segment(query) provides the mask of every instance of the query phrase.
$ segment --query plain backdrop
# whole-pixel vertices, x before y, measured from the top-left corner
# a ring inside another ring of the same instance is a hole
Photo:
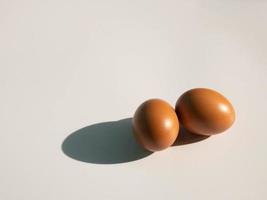
[[[166,199],[222,199],[267,199],[267,143],[266,122],[267,106],[267,0],[140,0],[134,1],[112,0],[0,0],[0,190],[0,200],[28,200],[121,199]],[[163,151],[134,158],[135,154],[128,156],[129,148],[135,148],[129,134],[129,121],[138,106],[148,98],[162,98],[174,106],[177,99],[183,92],[194,87],[208,87],[217,90],[229,98],[236,110],[236,123],[224,133],[195,143],[175,146]],[[64,143],[72,136],[68,151],[75,156],[70,156],[64,150]],[[90,139],[91,135],[99,132],[103,137]],[[109,157],[109,153],[120,158],[114,161]],[[128,134],[127,142],[123,141],[124,132]],[[82,152],[84,157],[79,160],[71,157],[79,157]]]

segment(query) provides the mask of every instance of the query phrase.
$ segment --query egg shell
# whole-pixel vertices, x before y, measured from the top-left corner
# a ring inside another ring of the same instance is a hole
[[[183,125],[186,129],[194,133],[202,135],[212,135],[220,133],[231,127],[235,120],[235,112],[233,107],[229,100],[227,99],[221,94],[211,89],[203,88],[196,88],[188,91],[181,95],[176,104],[175,109],[178,116],[179,120]]]
[[[171,105],[164,101],[160,99],[150,99],[143,103],[139,106],[135,113],[132,121],[133,127],[133,131],[136,139],[143,147],[152,152],[162,150],[172,145],[175,141],[178,135],[179,129],[179,124],[177,116],[174,109]]]

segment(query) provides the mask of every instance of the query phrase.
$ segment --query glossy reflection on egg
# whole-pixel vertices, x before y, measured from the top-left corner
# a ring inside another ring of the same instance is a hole
[[[143,103],[139,106],[135,113],[132,121],[133,125],[133,129],[135,137],[140,144],[146,149],[150,151],[157,151],[162,150],[172,145],[175,141],[178,135],[179,129],[179,124],[177,116],[173,107],[166,102],[162,100],[158,99],[150,99]]]
[[[179,120],[183,125],[186,129],[194,133],[202,135],[212,135],[220,133],[226,130],[231,127],[235,120],[235,112],[233,107],[229,101],[221,94],[213,90],[205,88],[196,88],[188,91],[181,95],[176,104],[175,109],[178,116]]]

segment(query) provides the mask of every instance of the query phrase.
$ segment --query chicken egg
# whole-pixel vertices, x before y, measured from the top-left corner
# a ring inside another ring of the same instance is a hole
[[[179,120],[183,125],[186,129],[194,133],[202,135],[211,135],[220,133],[231,127],[235,120],[235,112],[233,107],[229,100],[221,94],[213,90],[205,88],[196,88],[188,91],[181,95],[176,104],[175,109],[178,116]]]
[[[172,145],[175,141],[178,135],[179,129],[179,124],[177,116],[173,107],[166,102],[162,100],[158,99],[150,99],[141,104],[138,108],[135,113],[132,121],[133,127],[133,131],[136,139],[143,147],[152,152],[162,150]]]

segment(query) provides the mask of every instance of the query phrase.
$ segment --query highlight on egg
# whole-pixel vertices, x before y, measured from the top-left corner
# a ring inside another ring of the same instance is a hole
[[[162,150],[172,145],[175,141],[178,135],[179,129],[179,122],[176,114],[174,109],[171,105],[164,101],[160,99],[150,99],[141,104],[136,111],[132,120],[133,130],[135,137],[140,145],[141,145],[146,149],[153,152],[157,151]]]
[[[206,88],[197,88],[187,91],[181,95],[176,104],[175,109],[178,116],[179,120],[184,127],[186,129],[193,133],[203,135],[212,135],[217,134],[223,132],[232,126],[235,120],[235,113],[234,109],[232,105],[228,99],[218,92],[214,90]]]

